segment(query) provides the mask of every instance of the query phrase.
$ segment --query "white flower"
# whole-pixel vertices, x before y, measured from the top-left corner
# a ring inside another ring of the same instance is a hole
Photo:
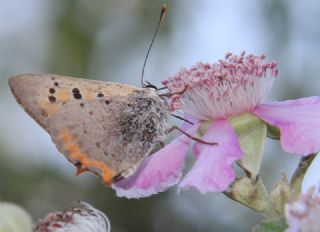
[[[299,199],[285,205],[285,216],[287,221],[288,227],[286,232],[316,232],[320,230],[320,197],[316,193],[316,187],[312,187],[307,193],[301,195]]]
[[[109,232],[111,227],[108,218],[100,211],[96,209],[87,203],[81,202],[76,206],[61,212],[57,212],[48,214],[45,218],[39,221],[35,228],[35,232],[88,232]]]

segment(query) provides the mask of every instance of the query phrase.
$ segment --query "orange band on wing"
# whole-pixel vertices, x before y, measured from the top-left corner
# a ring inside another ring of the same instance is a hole
[[[66,102],[70,100],[71,98],[71,94],[68,90],[64,89],[58,89],[57,93],[56,94],[57,100],[62,102]]]
[[[77,173],[78,175],[87,170],[87,168],[94,168],[98,169],[101,173],[101,176],[103,180],[107,185],[111,185],[115,174],[104,162],[90,159],[86,153],[81,152],[81,150],[79,147],[73,140],[69,133],[67,128],[63,128],[61,132],[61,137],[63,141],[65,149],[70,151],[70,159],[73,161],[77,161],[81,163],[79,164],[82,164],[77,166],[78,170]]]
[[[50,117],[56,113],[60,109],[60,105],[56,104],[52,104],[51,102],[46,101],[42,99],[38,101],[39,106],[40,104],[41,109],[43,109],[46,113],[48,117]]]
[[[88,89],[86,90],[85,90],[84,94],[84,98],[87,99],[94,99],[92,98],[96,97],[96,92],[93,91],[89,89]]]

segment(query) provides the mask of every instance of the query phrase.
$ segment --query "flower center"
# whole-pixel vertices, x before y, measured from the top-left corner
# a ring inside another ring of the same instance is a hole
[[[269,91],[272,85],[273,79],[278,75],[277,64],[274,62],[264,62],[265,56],[246,55],[244,52],[239,56],[230,53],[226,54],[225,59],[213,64],[199,63],[189,69],[183,69],[177,74],[162,82],[173,95],[169,99],[170,110],[172,111],[181,109],[184,113],[192,116],[200,120],[212,120],[221,118],[225,118],[250,111],[262,100]]]

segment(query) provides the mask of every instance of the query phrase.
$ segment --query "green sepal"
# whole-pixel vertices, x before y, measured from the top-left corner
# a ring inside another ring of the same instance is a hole
[[[254,179],[256,178],[260,170],[262,156],[264,148],[264,143],[267,133],[267,127],[266,123],[253,114],[248,113],[229,118],[230,121],[238,137],[238,140],[241,148],[244,153],[244,157],[237,163],[248,173],[249,173],[251,178]]]
[[[238,202],[262,214],[267,218],[277,218],[278,216],[270,202],[269,196],[267,191],[260,177],[259,177],[254,181],[247,177],[241,177],[235,180],[230,187],[231,191],[224,194],[233,200]]]
[[[278,215],[283,215],[284,213],[284,206],[287,201],[288,203],[288,201],[291,196],[291,191],[289,182],[287,177],[283,174],[283,178],[275,185],[270,194],[271,200],[272,203]]]
[[[311,154],[309,155],[301,158],[301,159],[298,166],[293,175],[291,179],[290,184],[292,191],[292,193],[296,196],[300,195],[302,186],[302,183],[306,173],[309,167],[316,156],[318,154]]]
[[[284,218],[281,218],[277,219],[264,221],[259,224],[254,226],[252,230],[254,232],[283,232],[288,227],[285,219]]]
[[[198,130],[199,136],[202,138],[207,130],[213,122],[209,121],[203,121],[200,126]]]
[[[277,219],[264,221],[259,224],[254,226],[252,229],[253,232],[282,232],[286,230],[288,226],[286,220],[283,218],[279,218]]]
[[[273,139],[280,140],[280,129],[269,124],[267,124],[267,135],[268,137]]]

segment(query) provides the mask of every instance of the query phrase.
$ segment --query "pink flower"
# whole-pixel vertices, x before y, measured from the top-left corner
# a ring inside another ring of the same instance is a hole
[[[245,52],[239,56],[228,53],[224,59],[214,64],[199,63],[189,69],[182,69],[179,73],[162,82],[173,95],[169,100],[169,107],[171,111],[180,111],[194,123],[193,125],[184,124],[183,129],[192,135],[196,135],[200,126],[205,123],[210,124],[203,137],[204,141],[218,142],[217,146],[207,145],[200,143],[195,143],[193,149],[196,161],[193,167],[179,184],[178,189],[186,189],[190,187],[196,187],[201,193],[212,192],[222,192],[234,181],[235,175],[232,165],[235,161],[242,159],[244,152],[230,120],[245,114],[254,115],[262,119],[260,123],[272,125],[280,130],[282,147],[285,151],[301,155],[307,155],[320,150],[320,97],[312,97],[280,102],[261,103],[262,99],[267,95],[278,72],[276,62],[266,62],[264,56],[245,55]],[[113,185],[117,192],[118,196],[133,198],[145,197],[165,190],[170,186],[177,184],[180,180],[186,153],[191,142],[185,135],[181,135],[168,145],[143,161],[134,175]]]

